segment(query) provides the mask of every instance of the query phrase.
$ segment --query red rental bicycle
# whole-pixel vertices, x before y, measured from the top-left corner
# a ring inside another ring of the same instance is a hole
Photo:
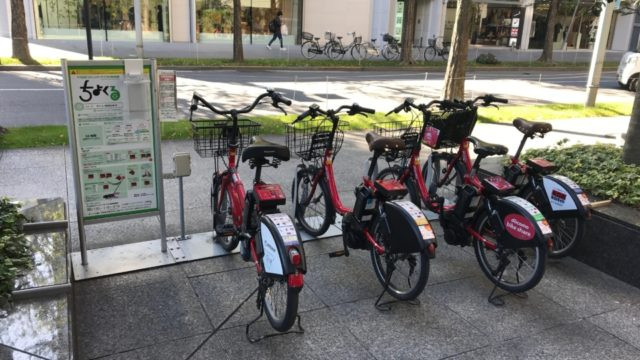
[[[374,181],[371,177],[374,167],[370,168],[362,183],[355,188],[356,200],[353,210],[343,205],[338,194],[333,171],[333,161],[342,144],[345,123],[340,120],[338,115],[342,110],[351,116],[358,114],[374,113],[374,110],[361,107],[356,104],[342,106],[335,110],[323,110],[314,104],[288,127],[287,139],[303,162],[298,165],[293,183],[292,196],[295,203],[295,218],[305,231],[315,236],[323,234],[336,218],[336,212],[342,216],[343,250],[333,252],[330,256],[349,256],[349,248],[370,250],[371,258],[376,276],[384,288],[376,303],[376,307],[385,291],[400,300],[413,300],[422,292],[427,282],[429,271],[429,258],[435,254],[435,236],[428,221],[420,209],[409,201],[397,200],[406,194],[406,188],[397,181]],[[368,133],[366,139],[375,160],[387,151],[404,148],[404,143],[397,139],[381,137],[373,133]]]
[[[286,198],[279,184],[265,184],[261,179],[262,167],[278,167],[282,161],[289,161],[290,153],[286,146],[269,142],[259,137],[253,137],[253,142],[249,144],[251,137],[257,134],[258,124],[249,120],[239,120],[238,115],[249,113],[264,99],[268,99],[272,105],[285,113],[280,104],[290,105],[291,101],[284,98],[276,92],[269,90],[256,98],[252,104],[240,109],[225,110],[214,107],[197,93],[193,94],[190,119],[193,123],[194,144],[197,152],[202,156],[215,156],[216,162],[211,193],[211,203],[216,240],[228,251],[234,250],[240,240],[242,260],[254,262],[258,275],[258,299],[257,304],[260,314],[255,320],[248,324],[246,333],[248,338],[249,328],[265,311],[268,319],[273,328],[281,332],[288,331],[299,317],[297,313],[299,293],[303,287],[306,262],[301,240],[290,217],[278,211],[278,206],[285,204]],[[252,190],[246,192],[237,170],[240,160],[239,151],[243,162],[249,162],[250,168],[256,168]],[[226,117],[226,120],[192,120],[193,112],[198,109],[199,104],[215,113]],[[222,171],[218,170],[218,160],[223,162],[226,168]],[[226,154],[228,162],[223,159]]]
[[[402,138],[410,151],[397,153],[395,157],[387,158],[388,162],[400,159],[399,164],[392,164],[377,175],[382,179],[397,179],[407,186],[411,198],[418,203],[423,202],[427,208],[439,214],[440,223],[443,228],[446,243],[463,246],[473,245],[476,257],[483,272],[496,286],[513,293],[520,293],[535,287],[544,274],[547,247],[551,244],[551,230],[541,212],[527,201],[515,196],[508,196],[515,188],[503,178],[495,175],[480,180],[478,173],[482,159],[488,156],[506,154],[509,149],[500,145],[487,143],[468,135],[476,122],[475,113],[464,104],[450,101],[433,101],[427,104],[415,105],[412,99],[406,99],[402,104],[388,113],[410,112],[414,109],[418,110],[423,119],[422,126],[418,133],[410,124]],[[456,159],[462,158],[467,169],[456,168],[460,162],[450,161],[443,167],[431,170],[436,177],[428,189],[422,180],[419,157],[422,139],[432,148],[450,147],[457,146],[458,152],[452,156]],[[435,193],[437,184],[441,186],[449,181],[452,173],[457,170],[464,174],[462,185],[455,184],[455,196],[450,203],[445,203],[444,198]],[[471,142],[474,146],[474,152],[478,155],[472,163],[468,148]],[[442,110],[438,116],[432,115],[430,108],[435,104]],[[498,298],[494,296],[495,286],[489,298],[492,303],[498,303]]]

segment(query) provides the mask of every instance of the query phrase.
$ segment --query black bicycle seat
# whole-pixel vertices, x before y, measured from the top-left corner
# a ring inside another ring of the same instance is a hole
[[[520,131],[528,137],[532,136],[537,133],[542,134],[548,133],[548,132],[552,131],[552,125],[548,123],[542,122],[534,122],[521,118],[517,118],[513,120],[513,125]]]
[[[497,155],[504,155],[508,153],[508,148],[502,145],[489,143],[480,140],[472,136],[466,137],[474,146],[474,152],[479,155],[483,157]]]
[[[243,150],[242,155],[242,161],[244,162],[251,159],[263,159],[267,157],[274,157],[283,161],[288,161],[290,158],[290,152],[288,147],[280,144],[270,142],[258,136],[252,138],[252,143]]]
[[[384,137],[374,132],[368,132],[365,137],[367,142],[369,146],[369,150],[372,151],[398,150],[404,150],[406,146],[404,141],[400,138]]]

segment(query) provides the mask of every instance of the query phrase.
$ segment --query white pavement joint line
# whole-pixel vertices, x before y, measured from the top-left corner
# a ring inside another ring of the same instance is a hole
[[[62,91],[65,89],[61,88],[19,88],[11,89],[13,88],[9,88],[7,89],[0,89],[0,91]]]

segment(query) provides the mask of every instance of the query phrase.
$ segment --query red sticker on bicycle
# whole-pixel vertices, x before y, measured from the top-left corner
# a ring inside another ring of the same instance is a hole
[[[504,221],[504,225],[508,233],[515,238],[519,239],[524,241],[533,239],[535,235],[535,228],[533,224],[527,219],[523,216],[518,214],[510,214],[505,217]]]
[[[424,144],[430,147],[434,148],[436,147],[440,131],[440,130],[434,127],[428,126],[425,129],[422,140]]]

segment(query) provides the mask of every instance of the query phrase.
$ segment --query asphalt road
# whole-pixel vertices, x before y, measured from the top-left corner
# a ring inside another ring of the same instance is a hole
[[[180,118],[187,118],[187,105],[193,91],[198,91],[214,103],[222,106],[239,107],[249,102],[265,88],[274,88],[295,100],[292,112],[298,112],[314,102],[323,106],[336,107],[343,103],[355,102],[384,111],[392,108],[405,97],[434,99],[441,97],[444,72],[340,71],[261,70],[257,71],[216,70],[178,71],[178,97]],[[510,99],[512,103],[582,103],[585,98],[587,71],[505,71],[501,72],[471,72],[467,73],[466,97],[487,93],[493,93]],[[0,126],[8,127],[51,124],[65,124],[67,120],[61,73],[57,72],[0,72]],[[614,71],[604,72],[597,100],[603,102],[633,101],[633,93],[618,88]]]

